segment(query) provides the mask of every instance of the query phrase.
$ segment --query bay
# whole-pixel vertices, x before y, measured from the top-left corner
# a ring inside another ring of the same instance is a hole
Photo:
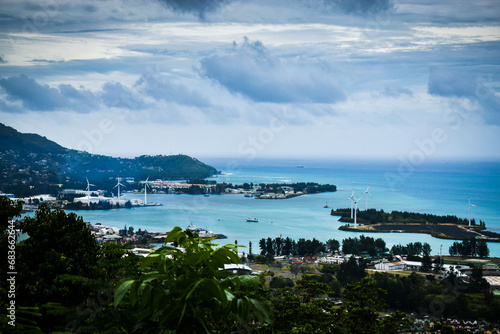
[[[317,182],[337,185],[338,192],[309,195],[283,200],[262,200],[236,195],[212,195],[208,197],[192,195],[148,194],[148,201],[160,202],[163,206],[103,211],[76,211],[87,221],[121,228],[131,226],[157,232],[166,232],[177,226],[184,228],[191,224],[228,236],[228,239],[216,240],[218,244],[236,243],[247,247],[241,250],[248,253],[249,242],[253,243],[252,252],[259,253],[258,242],[261,238],[289,237],[296,240],[302,238],[324,241],[333,238],[338,240],[361,235],[355,232],[339,231],[337,217],[330,216],[330,209],[350,207],[350,202],[346,200],[354,188],[356,197],[365,196],[359,203],[360,210],[364,210],[366,206],[387,211],[395,210],[467,217],[468,196],[477,207],[472,207],[470,214],[477,221],[484,220],[488,229],[496,232],[500,231],[500,162],[436,162],[414,166],[400,162],[374,161],[325,161],[273,160],[239,161],[232,159],[203,159],[224,173],[212,179],[240,185],[244,182],[261,183]],[[393,245],[419,241],[430,243],[433,254],[446,253],[454,240],[437,239],[423,234],[393,233],[371,233],[366,235],[383,238],[389,248]],[[500,243],[489,242],[490,256],[500,257]],[[126,193],[125,198],[143,198],[143,195]],[[245,222],[247,217],[255,217],[259,219],[258,223]],[[362,194],[369,187],[370,197]],[[327,202],[329,209],[323,208]]]

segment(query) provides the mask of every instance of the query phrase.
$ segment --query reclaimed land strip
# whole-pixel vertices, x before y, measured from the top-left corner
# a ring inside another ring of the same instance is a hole
[[[339,230],[361,232],[386,232],[409,233],[420,233],[429,234],[434,237],[444,239],[462,240],[474,238],[484,240],[491,242],[500,242],[500,234],[486,230],[486,224],[481,220],[477,226],[475,221],[472,221],[471,227],[468,227],[468,221],[454,216],[439,216],[435,215],[410,212],[405,212],[393,211],[389,213],[382,210],[369,209],[366,211],[359,211],[357,221],[358,225],[356,229],[351,225],[347,224],[339,227]],[[350,209],[339,209],[330,211],[332,216],[340,216],[339,222],[353,223],[353,219],[350,216]]]

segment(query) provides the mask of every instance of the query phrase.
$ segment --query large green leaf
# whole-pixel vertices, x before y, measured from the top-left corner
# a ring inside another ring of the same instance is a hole
[[[121,302],[124,297],[129,290],[131,286],[135,281],[133,280],[125,280],[119,284],[115,291],[114,298],[114,306],[117,307]]]

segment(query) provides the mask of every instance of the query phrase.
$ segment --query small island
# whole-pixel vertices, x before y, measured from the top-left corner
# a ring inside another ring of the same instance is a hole
[[[410,233],[421,233],[428,234],[437,238],[458,240],[475,239],[480,239],[495,242],[500,242],[500,234],[486,230],[486,223],[480,219],[479,224],[472,218],[470,227],[467,219],[461,218],[451,215],[441,216],[437,215],[409,212],[393,211],[389,213],[382,210],[370,209],[357,212],[357,227],[352,226],[347,224],[339,227],[339,230],[365,232],[387,232]],[[332,216],[340,216],[339,221],[347,223],[354,223],[354,219],[351,216],[351,208],[344,208],[330,211]]]
[[[281,183],[261,183],[257,184],[251,183],[235,184],[222,182],[222,184],[212,180],[198,179],[194,179],[186,182],[178,182],[168,185],[168,187],[163,187],[167,193],[198,195],[240,194],[244,194],[247,197],[253,197],[256,199],[286,199],[308,194],[328,192],[335,192],[337,189],[335,185],[325,184],[320,184],[313,182]],[[153,181],[151,184],[153,188],[157,187]]]

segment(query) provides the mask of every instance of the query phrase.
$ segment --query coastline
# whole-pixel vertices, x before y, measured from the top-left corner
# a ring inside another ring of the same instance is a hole
[[[361,225],[356,228],[352,227],[354,226],[346,225],[341,226],[337,229],[344,231],[352,232],[371,233],[398,233],[421,234],[426,234],[438,239],[455,240],[467,240],[472,238],[470,237],[460,237],[448,235],[444,233],[436,231],[430,230],[412,230],[401,228],[399,224],[393,224],[399,228],[389,229],[376,229],[375,226],[381,226],[382,224],[375,224],[373,225]],[[483,240],[489,242],[500,242],[500,238],[495,238],[487,237],[480,233],[477,233],[476,240]],[[408,227],[421,226],[417,224],[408,224]],[[446,224],[446,226],[454,226],[460,228],[464,228],[453,224]],[[386,226],[390,226],[391,224],[384,224]]]

